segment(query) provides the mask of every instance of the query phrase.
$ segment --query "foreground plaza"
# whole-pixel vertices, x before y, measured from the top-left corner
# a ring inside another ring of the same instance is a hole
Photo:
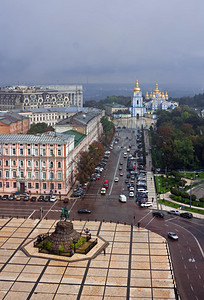
[[[95,254],[89,252],[89,256],[75,254],[70,258],[48,256],[47,258],[38,257],[38,253],[34,253],[30,254],[25,252],[26,245],[30,245],[40,233],[53,232],[57,221],[53,220],[46,220],[18,219],[10,218],[0,220],[0,299],[13,299],[17,300],[32,299],[69,299],[73,300],[78,299],[84,300],[97,299],[111,299],[115,300],[130,299],[144,299],[148,300],[153,299],[175,299],[174,288],[175,283],[167,244],[165,239],[159,235],[142,228],[128,225],[104,222],[99,222],[73,221],[74,229],[80,232],[89,227],[92,236],[97,236],[104,241],[109,243],[99,243],[95,249]],[[106,247],[104,252],[103,248],[104,244]]]

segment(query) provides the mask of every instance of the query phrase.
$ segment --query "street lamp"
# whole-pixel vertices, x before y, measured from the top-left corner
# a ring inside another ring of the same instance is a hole
[[[190,195],[190,209],[191,207],[191,203],[192,189],[192,179],[191,177],[191,182]]]

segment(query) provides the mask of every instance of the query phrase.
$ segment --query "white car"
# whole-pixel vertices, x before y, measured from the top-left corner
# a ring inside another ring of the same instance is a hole
[[[130,149],[128,147],[127,152],[130,152]]]
[[[141,205],[139,206],[144,207],[148,207],[152,206],[152,202],[144,202],[146,203],[141,203]]]
[[[180,215],[180,212],[177,210],[171,210],[167,212],[169,213],[167,214]]]
[[[106,188],[101,188],[101,195],[105,195],[106,193]]]
[[[134,192],[132,191],[129,192],[129,197],[134,197]]]
[[[148,190],[141,188],[140,187],[137,191],[141,193],[148,193]]]
[[[115,177],[114,181],[117,182],[119,181],[119,178],[117,177]]]
[[[168,237],[174,240],[178,240],[178,236],[173,232],[168,232]]]
[[[55,202],[57,200],[56,196],[53,196],[50,198],[50,202]]]
[[[131,191],[134,192],[134,187],[131,186],[129,189],[130,193]]]

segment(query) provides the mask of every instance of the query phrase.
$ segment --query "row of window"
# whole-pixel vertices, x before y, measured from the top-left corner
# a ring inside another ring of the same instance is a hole
[[[45,190],[48,188],[50,188],[50,190],[54,190],[56,188],[59,190],[61,190],[62,186],[59,182],[56,186],[54,183],[52,183],[48,185],[47,183],[43,183],[42,185],[42,189]],[[5,188],[10,188],[11,186],[16,189],[17,187],[17,185],[15,181],[14,183],[13,181],[12,186],[10,182],[6,182],[5,184]],[[29,189],[33,188],[38,189],[40,188],[40,184],[39,183],[35,183],[34,187],[32,184],[33,183],[28,183],[28,189]],[[4,183],[0,182],[0,188],[2,188],[3,184]]]
[[[41,179],[45,180],[48,179],[47,176],[47,172],[41,172]],[[57,180],[61,180],[62,178],[62,172],[57,172],[56,174],[56,178]],[[39,173],[37,170],[35,173],[34,171],[33,179],[39,179]],[[5,170],[5,178],[10,178],[10,172],[9,170]],[[12,178],[17,178],[17,170],[16,172],[15,170],[11,172]],[[26,175],[26,173],[24,171],[20,171],[20,178],[24,178]],[[54,173],[52,170],[49,174],[49,179],[54,179]],[[27,173],[27,179],[31,179],[32,174],[33,173],[28,171]],[[0,170],[0,178],[2,177],[2,173]]]
[[[26,154],[23,148],[20,148],[19,151],[19,155],[26,155]],[[39,149],[36,149],[35,147],[34,151],[34,155],[37,156],[39,155]],[[4,155],[9,155],[9,150],[10,149],[6,148],[4,150]],[[49,149],[49,153],[51,157],[52,156],[54,155],[54,149]],[[13,155],[17,155],[17,153],[16,148],[12,148],[12,153]],[[41,154],[41,155],[46,156],[46,149],[42,149]],[[57,156],[61,156],[61,149],[57,149]],[[29,147],[27,150],[27,155],[31,155],[31,150]]]
[[[4,164],[7,168],[9,166],[9,162],[10,161],[6,160],[5,159]],[[39,162],[37,159],[34,163],[35,168],[36,167],[39,167]],[[17,164],[16,160],[12,160],[12,166],[16,166],[17,165],[16,162]],[[20,160],[20,166],[23,167],[25,162],[26,161]],[[31,167],[31,163],[32,163],[29,159],[27,162],[27,167]],[[50,162],[49,164],[50,168],[54,168],[54,162]],[[62,165],[61,162],[57,162],[57,168],[61,168]],[[42,161],[42,167],[46,167],[46,161]],[[0,162],[0,167],[1,165],[1,160]]]

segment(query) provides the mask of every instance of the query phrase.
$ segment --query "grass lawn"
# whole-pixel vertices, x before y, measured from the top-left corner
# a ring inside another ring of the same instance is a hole
[[[167,206],[172,207],[178,209],[182,206],[180,205],[175,203],[167,200],[158,200],[158,202]],[[185,205],[182,205],[186,207],[183,209],[186,211],[192,212],[193,214],[193,212],[201,214],[204,214],[204,210],[196,209],[197,208],[193,208],[189,209],[191,208],[185,206]],[[180,211],[182,211],[181,209]]]
[[[192,178],[193,180],[200,179],[204,179],[204,172],[198,172],[194,171],[196,172],[180,172],[180,174],[181,174],[183,178],[191,179]]]
[[[163,194],[168,192],[169,190],[170,192],[171,187],[174,187],[176,182],[174,178],[170,177],[168,178],[165,176],[154,176],[154,177],[156,188],[157,193]]]

